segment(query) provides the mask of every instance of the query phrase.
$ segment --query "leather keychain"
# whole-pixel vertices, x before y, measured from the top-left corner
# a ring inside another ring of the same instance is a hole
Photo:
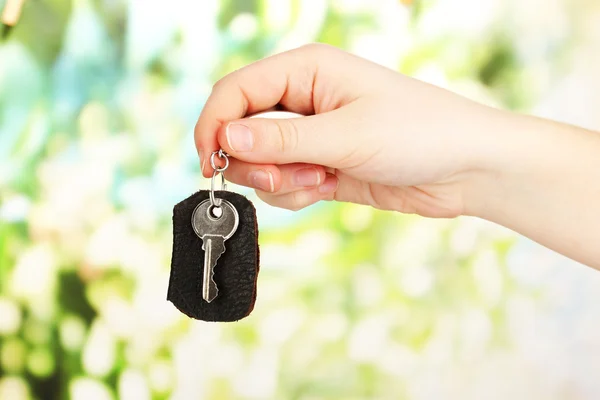
[[[229,167],[228,155],[220,150],[212,153],[210,161],[214,171],[211,181],[211,189],[198,191],[175,206],[173,212],[173,245],[170,277],[167,298],[183,313],[192,318],[207,321],[234,321],[239,320],[250,314],[254,307],[259,266],[258,230],[255,207],[245,196],[226,190],[223,172]],[[221,190],[215,191],[215,179],[221,174]],[[217,156],[225,161],[224,167],[219,167],[214,163]]]
[[[201,190],[176,205],[173,211],[173,246],[170,275],[167,298],[183,313],[192,318],[207,321],[236,321],[249,315],[254,307],[257,294],[257,280],[259,269],[258,227],[255,208],[247,198],[239,194],[227,191],[223,173],[229,167],[229,157],[224,151],[220,150],[211,154],[210,161],[213,171],[210,190]],[[253,115],[249,118],[297,118],[303,116],[296,113],[281,111],[270,111]],[[215,181],[219,174],[221,178],[221,190],[215,192]],[[224,161],[224,166],[218,167],[215,162],[217,157]]]

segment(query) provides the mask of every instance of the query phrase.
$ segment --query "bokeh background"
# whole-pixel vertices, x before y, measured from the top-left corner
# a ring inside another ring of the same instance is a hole
[[[536,114],[598,130],[600,126],[600,3],[593,0],[369,0],[205,0],[199,1],[27,0],[19,23],[0,45],[0,399],[135,399],[600,399],[600,275],[493,224],[472,218],[430,220],[346,204],[320,204],[295,213],[266,206],[245,188],[230,186],[256,202],[260,227],[261,265],[255,311],[238,323],[218,324],[189,320],[166,301],[171,251],[171,215],[173,205],[209,183],[200,176],[192,128],[214,81],[237,68],[268,55],[314,41],[332,44],[400,71],[495,106]]]

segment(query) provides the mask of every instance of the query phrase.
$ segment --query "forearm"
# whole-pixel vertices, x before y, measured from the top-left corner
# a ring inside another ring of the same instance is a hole
[[[480,161],[482,167],[477,175],[468,212],[473,215],[495,222],[514,230],[558,252],[600,270],[600,134],[575,127],[531,117],[503,114],[504,122],[495,128],[504,130],[489,136],[488,150]]]

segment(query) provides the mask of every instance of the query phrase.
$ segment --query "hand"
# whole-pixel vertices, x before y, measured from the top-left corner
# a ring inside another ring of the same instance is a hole
[[[321,200],[336,200],[370,205],[377,208],[434,217],[451,217],[463,214],[468,206],[469,178],[477,169],[480,145],[485,135],[482,128],[499,120],[499,111],[488,108],[441,89],[404,76],[391,70],[331,47],[319,44],[310,45],[261,60],[224,77],[215,85],[196,125],[195,138],[204,176],[209,177],[212,171],[207,161],[212,151],[222,148],[234,158],[226,173],[226,178],[235,183],[255,188],[260,198],[275,206],[297,210]],[[292,119],[242,119],[247,115],[270,109],[278,105],[290,111],[310,116]]]
[[[478,104],[444,90],[418,81],[328,46],[310,45],[259,61],[224,77],[215,86],[196,125],[195,138],[204,176],[213,174],[208,161],[209,154],[221,147],[234,157],[226,174],[230,181],[256,188],[260,198],[273,205],[296,210],[322,200],[347,201],[431,217],[451,217],[463,214],[476,216],[501,224],[568,256],[600,269],[600,247],[597,242],[600,232],[600,134],[582,129],[498,110]],[[276,107],[309,116],[292,119],[243,119],[248,115]]]

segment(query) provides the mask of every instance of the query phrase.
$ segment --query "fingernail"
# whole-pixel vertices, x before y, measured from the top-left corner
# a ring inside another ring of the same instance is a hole
[[[337,177],[331,174],[327,174],[326,178],[323,184],[319,186],[318,191],[321,193],[332,193],[336,191],[338,187],[339,182]]]
[[[274,186],[273,177],[271,173],[263,170],[257,170],[249,172],[249,179],[251,187],[257,188],[264,191],[273,192],[274,190]]]
[[[204,166],[203,152],[202,150],[198,150],[199,162],[201,168],[201,172],[203,172]]]
[[[227,126],[226,131],[226,135],[228,142],[229,146],[235,151],[243,152],[252,150],[253,144],[253,137],[252,133],[248,127],[244,125],[232,123]]]
[[[311,167],[309,168],[304,168],[299,170],[295,172],[293,178],[293,182],[295,186],[315,186],[320,184],[320,174],[316,168]]]

